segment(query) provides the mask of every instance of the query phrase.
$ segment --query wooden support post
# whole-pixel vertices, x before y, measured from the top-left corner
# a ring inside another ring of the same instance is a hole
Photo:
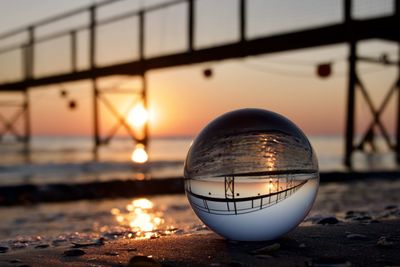
[[[145,109],[148,110],[147,91],[146,67],[143,63],[145,59],[145,14],[143,10],[142,9],[139,13],[139,56],[141,63],[142,61],[142,67],[141,65],[142,71],[141,75],[142,83],[141,100]],[[145,150],[147,151],[148,145],[148,133],[149,129],[148,125],[148,121],[146,121],[143,130],[143,136],[142,140],[137,140],[145,146]]]
[[[30,150],[31,132],[31,125],[30,118],[31,120],[30,113],[30,106],[29,91],[27,88],[24,92],[24,100],[23,107],[22,107],[24,110],[24,130],[25,134],[24,139],[24,152],[27,154],[29,154]]]
[[[139,47],[139,59],[142,61],[144,61],[145,57],[145,14],[143,10],[140,10],[139,13]]]
[[[397,100],[397,122],[396,137],[395,150],[396,156],[396,160],[397,164],[400,164],[400,59],[398,65],[398,69],[397,88],[397,95],[398,93]],[[400,57],[400,41],[398,44],[398,53]]]
[[[194,51],[194,18],[195,20],[194,15],[195,12],[194,7],[194,0],[188,0],[188,41],[188,52],[190,52]]]
[[[70,42],[71,48],[71,68],[74,73],[77,71],[77,44],[76,31],[71,31],[70,34],[70,38],[71,44]]]
[[[246,0],[240,0],[239,7],[239,37],[241,42],[244,42],[246,39]]]
[[[30,113],[29,92],[29,88],[24,88],[23,95],[24,93],[24,101],[22,106],[24,119],[24,137],[21,139],[24,143],[24,152],[28,159],[29,157],[30,150],[31,132]],[[25,79],[29,80],[34,78],[34,53],[35,31],[33,26],[28,27],[28,43],[25,49],[25,63],[24,61],[25,69]]]
[[[91,6],[89,9],[90,15],[90,23],[89,28],[90,32],[89,49],[89,58],[90,66],[92,70],[96,68],[95,58],[96,52],[96,8],[95,6]]]
[[[99,91],[98,92],[96,77],[92,77],[93,104],[93,126],[94,150],[93,150],[96,161],[98,157],[98,149],[101,144],[100,136],[99,123],[98,101]],[[90,25],[89,56],[90,67],[93,71],[96,67],[95,57],[96,55],[96,6],[91,6],[89,10],[90,16]]]
[[[102,145],[101,144],[99,129],[99,112],[98,108],[99,92],[97,86],[97,81],[95,77],[94,79],[92,79],[93,100],[93,106],[94,126],[94,136],[95,152],[97,152],[98,146]]]
[[[142,99],[144,107],[147,111],[148,112],[149,112],[148,107],[147,88],[147,81],[146,74],[147,73],[143,72],[142,77]],[[145,147],[145,148],[147,152],[148,147],[149,135],[149,121],[148,119],[145,123],[143,130],[144,132],[143,138],[142,142]]]
[[[349,45],[349,57],[348,80],[348,86],[346,123],[345,144],[345,153],[344,164],[348,167],[352,167],[352,163],[351,159],[354,148],[353,142],[354,140],[354,130],[355,122],[354,124],[355,114],[355,93],[357,83],[356,70],[356,41],[352,37],[352,17],[351,19],[352,1],[350,0],[344,0],[345,6],[345,23],[347,24],[348,32],[348,36],[350,40]]]
[[[32,79],[34,74],[34,31],[34,27],[32,26],[31,25],[28,29],[28,38],[29,38],[28,42],[27,55],[26,68],[27,71],[26,76],[27,79]]]
[[[397,120],[396,139],[395,150],[396,156],[396,160],[397,164],[400,164],[400,38],[398,41],[398,67],[397,88],[398,93],[397,91],[398,96],[397,103]],[[400,22],[400,0],[396,0],[395,3],[395,14],[398,22]]]

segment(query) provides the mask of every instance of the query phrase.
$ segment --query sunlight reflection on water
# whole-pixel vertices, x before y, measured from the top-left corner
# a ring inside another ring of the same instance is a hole
[[[142,239],[157,238],[160,233],[160,227],[164,225],[165,221],[163,217],[163,212],[159,211],[154,208],[154,204],[149,199],[143,198],[134,200],[126,206],[124,210],[122,210],[115,208],[111,209],[111,213],[114,217],[118,224],[124,227],[129,227],[133,233],[129,233],[127,237],[130,238]],[[165,235],[173,233],[174,227],[171,226],[161,233]]]

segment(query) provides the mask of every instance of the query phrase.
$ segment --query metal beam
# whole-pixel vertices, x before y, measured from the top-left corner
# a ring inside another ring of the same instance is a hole
[[[345,22],[339,24],[291,33],[272,36],[238,42],[231,44],[196,50],[189,53],[185,51],[175,54],[140,60],[108,66],[92,68],[74,73],[68,73],[25,80],[14,82],[0,84],[0,91],[23,91],[26,87],[44,86],[58,83],[62,83],[107,76],[127,74],[128,75],[140,75],[145,71],[213,61],[223,60],[280,52],[344,43],[349,41],[348,30],[348,26]],[[351,37],[356,41],[374,38],[382,38],[391,40],[399,37],[400,33],[396,27],[394,27],[396,20],[395,16],[352,22],[352,28]]]

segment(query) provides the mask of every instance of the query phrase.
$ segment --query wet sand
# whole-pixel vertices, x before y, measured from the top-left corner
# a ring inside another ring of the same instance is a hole
[[[167,236],[154,239],[139,240],[127,239],[112,239],[79,248],[77,251],[68,252],[72,254],[83,254],[85,255],[67,256],[65,252],[73,248],[74,244],[53,245],[20,249],[13,249],[0,254],[0,266],[127,266],[131,258],[140,255],[151,257],[155,261],[150,266],[313,266],[400,266],[400,219],[375,222],[363,223],[343,223],[322,225],[300,226],[282,238],[272,242],[261,242],[251,243],[227,241],[213,233],[207,230],[192,234]],[[146,266],[144,265],[132,264],[131,266]]]

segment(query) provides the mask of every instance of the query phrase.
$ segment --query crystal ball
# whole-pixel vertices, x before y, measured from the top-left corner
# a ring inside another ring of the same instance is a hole
[[[245,241],[256,241],[273,240],[292,230],[305,218],[312,206],[318,190],[319,178],[317,157],[309,141],[305,135],[293,122],[278,114],[270,111],[259,109],[242,109],[229,112],[215,119],[204,128],[194,140],[188,152],[184,168],[185,188],[186,194],[192,208],[201,221],[216,233],[230,240]]]

